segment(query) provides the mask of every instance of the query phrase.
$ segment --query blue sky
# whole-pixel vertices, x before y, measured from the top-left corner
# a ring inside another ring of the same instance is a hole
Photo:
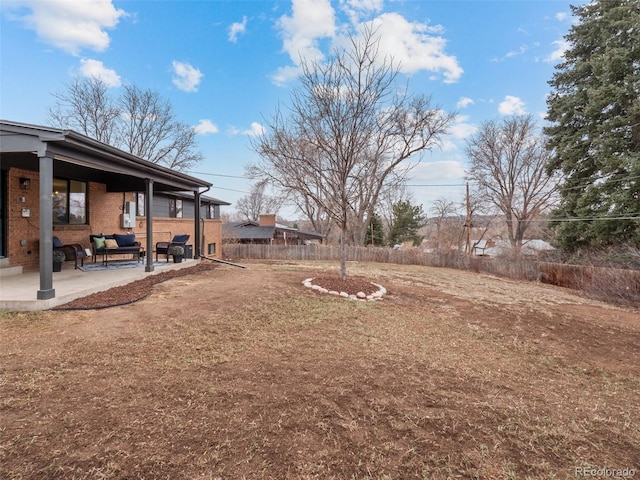
[[[152,1],[84,0],[3,0],[0,6],[0,119],[46,125],[47,109],[56,103],[52,93],[62,91],[74,76],[98,76],[117,90],[123,84],[134,84],[142,88],[152,88],[171,101],[179,120],[196,128],[199,147],[206,160],[190,173],[215,185],[208,194],[233,203],[249,191],[252,183],[243,177],[245,166],[258,158],[250,146],[250,136],[259,131],[281,101],[287,103],[301,59],[326,59],[332,47],[365,22],[374,22],[380,31],[382,51],[399,62],[411,92],[431,95],[434,104],[447,111],[457,111],[458,117],[442,148],[426,153],[412,171],[409,183],[413,201],[428,212],[434,199],[443,197],[456,202],[463,200],[464,190],[463,183],[465,165],[464,142],[482,122],[513,114],[532,113],[543,126],[549,80],[566,47],[563,39],[573,22],[570,4],[579,5],[585,1],[512,1],[301,0],[285,1],[253,0]],[[292,210],[283,210],[284,218],[294,218]]]

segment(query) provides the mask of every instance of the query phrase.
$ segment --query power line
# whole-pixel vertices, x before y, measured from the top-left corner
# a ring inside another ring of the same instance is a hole
[[[221,187],[214,185],[213,188],[223,190],[229,191],[246,194],[250,194],[250,192],[249,192],[233,189]]]
[[[593,221],[604,221],[627,220],[640,220],[640,215],[622,215],[618,216],[606,216],[598,217],[594,216],[586,217],[555,217],[539,218],[527,220],[528,223],[540,223],[563,222]]]
[[[408,184],[405,186],[410,187],[454,187],[452,186],[459,187],[464,187],[468,184],[464,183],[466,184]]]
[[[204,175],[218,177],[242,179],[247,180],[251,180],[250,177],[239,175],[235,175],[219,174],[203,172],[187,171],[186,173],[197,175]],[[406,187],[465,187],[467,183],[452,184],[407,184]],[[586,188],[594,185],[594,181],[600,180],[606,178],[606,176],[601,176],[594,179],[592,182],[570,187],[564,186],[560,186],[557,190],[570,190]],[[640,175],[625,177],[614,179],[609,179],[609,183],[629,181],[630,180],[640,179]],[[240,193],[246,193],[245,191]]]
[[[249,177],[243,176],[229,175],[221,174],[209,173],[201,172],[187,171],[186,173],[192,174],[195,175],[205,175],[212,176],[229,178],[246,179],[250,179]]]
[[[549,218],[545,220],[532,220],[538,222],[563,222],[586,221],[601,221],[624,220],[640,220],[640,215],[634,215],[630,216],[625,216],[603,217],[578,217],[556,218]]]
[[[570,187],[560,186],[557,190],[573,190],[585,188],[591,186],[595,186],[594,182],[598,180],[606,179],[605,175],[600,177],[596,178],[590,183]],[[610,179],[606,181],[609,183],[614,183],[627,181],[636,179],[640,179],[640,174],[635,176],[626,177],[615,179]]]
[[[407,184],[406,187],[462,187],[466,186],[466,184]],[[585,188],[591,186],[593,186],[595,181],[600,180],[607,178],[606,176],[600,176],[602,177],[594,178],[592,182],[570,187],[566,187],[562,186],[558,187],[558,190],[571,190]],[[632,176],[608,180],[609,183],[614,183],[640,179],[640,175]],[[472,180],[470,183],[473,184]]]

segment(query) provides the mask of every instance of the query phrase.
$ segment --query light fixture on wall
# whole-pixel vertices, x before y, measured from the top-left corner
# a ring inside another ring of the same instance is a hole
[[[30,188],[30,184],[31,180],[30,179],[25,177],[21,177],[20,180],[20,186],[22,190],[29,190]]]

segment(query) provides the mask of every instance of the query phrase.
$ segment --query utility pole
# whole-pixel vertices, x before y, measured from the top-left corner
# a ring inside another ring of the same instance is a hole
[[[470,257],[472,253],[471,250],[471,213],[470,202],[469,189],[469,185],[467,182],[466,187],[466,221],[465,225],[467,230],[467,252]]]

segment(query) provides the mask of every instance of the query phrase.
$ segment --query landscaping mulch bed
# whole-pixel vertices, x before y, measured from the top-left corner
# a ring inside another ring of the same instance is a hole
[[[194,266],[176,270],[172,270],[148,276],[143,279],[132,282],[128,284],[116,287],[80,298],[59,306],[52,308],[52,310],[78,310],[99,309],[106,308],[128,304],[142,299],[149,295],[154,285],[161,283],[170,279],[210,270],[215,269],[218,265],[208,261],[202,261]]]
[[[129,304],[147,297],[151,291],[153,286],[170,279],[212,270],[220,266],[210,261],[201,261],[197,265],[177,270],[172,270],[148,276],[143,279],[124,285],[112,288],[108,290],[92,294],[53,308],[51,310],[79,310],[100,309]],[[367,279],[349,276],[346,280],[342,280],[337,276],[330,276],[326,275],[314,278],[314,284],[322,286],[328,290],[343,291],[354,295],[360,292],[371,294],[379,289]]]

